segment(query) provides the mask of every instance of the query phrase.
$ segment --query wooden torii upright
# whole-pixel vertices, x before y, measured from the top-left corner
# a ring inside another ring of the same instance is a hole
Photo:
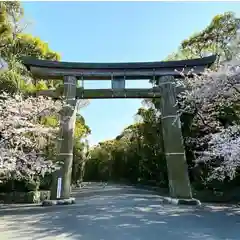
[[[72,119],[76,113],[75,109],[76,99],[129,98],[161,98],[161,104],[162,127],[164,148],[168,171],[170,196],[174,198],[188,199],[192,199],[192,194],[182,137],[180,119],[176,124],[172,124],[177,115],[176,100],[176,93],[174,83],[174,78],[182,78],[178,71],[184,70],[185,74],[193,70],[195,74],[201,74],[205,68],[211,66],[216,59],[216,55],[203,58],[187,60],[162,62],[145,62],[123,63],[83,63],[61,62],[35,59],[26,57],[22,60],[24,64],[34,76],[43,79],[62,79],[64,82],[64,95],[68,103],[72,106],[72,110],[64,112],[69,119],[62,128],[63,132],[63,137],[58,159],[62,159],[64,163],[62,174],[63,181],[61,193],[59,199],[68,199],[70,195],[71,176],[73,156],[73,137],[74,127]],[[91,89],[77,88],[77,80],[112,80],[112,89]],[[147,79],[151,80],[155,79],[158,83],[157,87],[145,89],[129,89],[125,88],[125,81],[130,80],[145,80]],[[41,91],[40,94],[55,97],[59,97],[59,92],[52,90]],[[51,199],[57,199],[54,190],[51,194]]]

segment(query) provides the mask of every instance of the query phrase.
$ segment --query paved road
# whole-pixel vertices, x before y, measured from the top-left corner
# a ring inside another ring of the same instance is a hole
[[[138,190],[131,187],[126,187],[118,185],[104,186],[96,184],[91,184],[86,189],[79,191],[74,191],[74,194],[77,198],[77,204],[69,206],[42,207],[22,206],[12,206],[11,208],[4,206],[0,206],[0,240],[31,240],[35,239],[44,240],[51,240],[60,239],[73,240],[77,239],[82,240],[174,240],[240,240],[240,209],[232,207],[208,206],[204,208],[188,207],[182,207],[163,204],[160,197],[152,193],[145,190]]]

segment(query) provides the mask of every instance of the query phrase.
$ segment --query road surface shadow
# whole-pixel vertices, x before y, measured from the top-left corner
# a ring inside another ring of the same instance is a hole
[[[28,239],[59,239],[102,240],[153,240],[158,239],[171,240],[175,239],[186,240],[233,240],[240,239],[240,218],[238,208],[222,206],[210,205],[203,208],[198,208],[191,206],[178,206],[163,204],[161,197],[148,191],[140,191],[133,188],[112,186],[102,187],[96,186],[85,191],[93,193],[83,197],[78,197],[76,205],[49,207],[45,208],[37,207],[7,211],[7,208],[0,210],[0,222],[1,240]],[[101,189],[98,194],[93,194]],[[80,195],[76,191],[76,196]],[[117,192],[116,188],[120,188]]]

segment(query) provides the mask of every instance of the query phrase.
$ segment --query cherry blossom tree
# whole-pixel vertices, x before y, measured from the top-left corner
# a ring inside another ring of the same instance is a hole
[[[62,102],[58,101],[53,101],[52,99],[44,97],[25,97],[20,94],[15,94],[11,96],[5,92],[0,95],[0,173],[2,177],[9,179],[13,179],[30,181],[39,176],[44,176],[46,173],[54,171],[56,166],[51,160],[47,159],[43,152],[44,147],[50,141],[54,141],[59,127],[51,127],[40,124],[40,118],[53,115],[57,116],[62,107]]]
[[[233,121],[228,124],[222,124],[221,121],[217,121],[219,114],[220,108],[225,107],[239,106],[240,94],[239,83],[240,85],[240,61],[236,60],[232,60],[231,62],[226,62],[216,70],[213,71],[208,69],[200,76],[195,76],[191,78],[183,74],[183,79],[178,81],[177,84],[183,85],[186,90],[179,94],[178,99],[178,103],[180,107],[179,114],[188,113],[194,114],[199,124],[200,122],[205,129],[206,135],[194,138],[194,143],[199,146],[200,151],[196,152],[196,163],[203,162],[208,163],[211,169],[208,179],[209,181],[213,179],[223,180],[227,178],[231,180],[234,178],[240,166],[240,127],[239,122]],[[193,139],[189,138],[191,142]]]

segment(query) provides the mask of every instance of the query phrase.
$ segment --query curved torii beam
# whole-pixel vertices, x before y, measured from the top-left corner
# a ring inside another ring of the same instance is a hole
[[[86,63],[66,62],[62,62],[46,60],[35,59],[30,57],[26,57],[22,58],[23,63],[31,72],[35,76],[50,79],[48,78],[54,79],[55,78],[60,79],[66,76],[72,75],[78,78],[82,77],[86,80],[111,80],[112,75],[117,78],[124,78],[128,80],[150,79],[153,75],[153,70],[156,77],[169,75],[176,77],[181,77],[179,73],[176,70],[188,72],[193,69],[195,74],[201,73],[203,70],[205,68],[212,65],[216,59],[216,55],[207,57],[194,59],[175,61],[149,62],[139,62],[117,63]]]

